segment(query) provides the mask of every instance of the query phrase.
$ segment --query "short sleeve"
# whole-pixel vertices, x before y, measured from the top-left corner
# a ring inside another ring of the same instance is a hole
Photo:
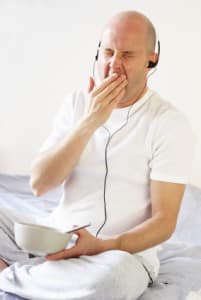
[[[169,115],[167,114],[163,119],[158,122],[154,137],[153,136],[152,153],[152,158],[150,162],[150,178],[154,180],[179,183],[184,184],[188,183],[190,173],[194,154],[195,142],[195,136],[185,116],[178,112],[174,112]]]
[[[74,93],[72,93],[66,96],[57,113],[53,122],[53,126],[52,131],[45,141],[40,149],[40,152],[44,152],[49,150],[59,142],[65,136],[69,133],[69,135],[71,131],[73,126],[74,116],[74,105],[75,97]]]

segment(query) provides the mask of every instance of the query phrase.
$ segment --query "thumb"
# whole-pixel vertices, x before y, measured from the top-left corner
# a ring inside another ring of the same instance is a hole
[[[93,89],[95,85],[95,83],[94,79],[90,76],[89,80],[88,93],[90,93]]]

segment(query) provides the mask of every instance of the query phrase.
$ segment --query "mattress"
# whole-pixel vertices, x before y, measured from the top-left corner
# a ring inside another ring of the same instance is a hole
[[[152,286],[151,285],[139,299],[142,300],[190,300],[191,296],[193,297],[200,296],[195,292],[201,289],[201,235],[200,231],[201,225],[201,189],[191,185],[187,185],[183,199],[176,229],[171,238],[162,245],[159,255],[161,264],[159,276]],[[25,176],[0,174],[0,207],[7,207],[26,212],[26,214],[36,214],[42,216],[46,215],[58,204],[62,191],[62,186],[61,186],[42,196],[37,198],[33,196],[29,186],[29,177]],[[23,298],[17,296],[0,290],[0,300],[19,300]]]

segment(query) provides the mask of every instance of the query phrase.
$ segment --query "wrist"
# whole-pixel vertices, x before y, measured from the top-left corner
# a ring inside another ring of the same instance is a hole
[[[81,120],[79,124],[79,126],[85,129],[89,132],[94,133],[94,131],[99,127],[96,124],[96,123],[93,117],[88,115],[85,115]]]
[[[99,240],[100,242],[100,248],[101,252],[107,251],[110,250],[120,250],[120,241],[118,237],[114,237],[116,238],[101,239]]]
[[[86,117],[85,117],[83,118],[79,121],[79,122],[77,126],[77,130],[79,131],[81,135],[87,135],[91,136],[95,131],[97,129],[93,122],[92,122],[90,118]]]

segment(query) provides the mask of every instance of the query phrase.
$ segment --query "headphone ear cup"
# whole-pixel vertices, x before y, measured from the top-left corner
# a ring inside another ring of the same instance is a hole
[[[157,63],[158,62],[149,61],[148,64],[147,68],[152,68],[156,67]]]
[[[96,62],[98,59],[99,54],[99,50],[98,48],[95,58]]]
[[[98,60],[99,54],[99,50],[101,45],[101,41],[99,41],[99,42],[96,55],[95,58],[96,62]]]
[[[155,68],[157,65],[159,61],[160,53],[160,42],[159,39],[157,45],[158,43],[158,49],[157,58],[155,62],[151,61],[148,61],[148,65],[147,68]]]

